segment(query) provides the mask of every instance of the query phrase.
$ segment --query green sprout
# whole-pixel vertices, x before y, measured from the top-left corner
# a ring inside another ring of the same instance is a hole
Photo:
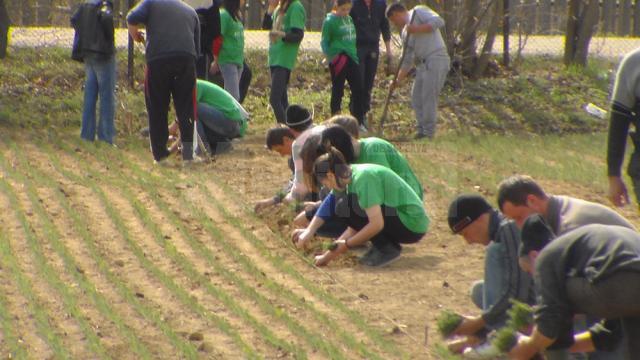
[[[509,317],[509,326],[515,329],[521,329],[529,327],[533,322],[533,310],[531,306],[525,303],[520,302],[512,299],[512,306],[507,313]]]
[[[444,310],[438,317],[437,322],[437,326],[439,331],[444,338],[449,337],[462,322],[464,317],[452,311],[448,310]]]
[[[517,343],[518,339],[517,335],[517,331],[513,328],[508,326],[497,331],[494,339],[492,342],[493,346],[503,353],[508,353]]]

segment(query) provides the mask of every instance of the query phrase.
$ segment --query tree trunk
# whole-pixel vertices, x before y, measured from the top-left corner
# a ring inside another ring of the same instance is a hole
[[[615,28],[615,22],[616,2],[613,0],[603,1],[603,9],[602,13],[603,25],[603,33],[608,34],[613,33]]]
[[[636,0],[634,5],[634,9],[633,14],[634,14],[633,27],[633,36],[637,37],[640,36],[640,0]]]
[[[44,26],[51,25],[52,21],[51,12],[53,4],[52,5],[53,0],[37,0],[36,15],[37,26]]]
[[[464,16],[460,48],[460,53],[462,57],[462,64],[463,68],[469,70],[474,68],[477,50],[477,30],[480,20],[479,16],[480,10],[480,6],[479,1],[473,0],[464,0]]]
[[[542,0],[539,2],[538,21],[539,26],[538,29],[538,34],[550,34],[551,30],[551,22],[552,8],[550,0]]]
[[[494,12],[491,23],[490,23],[482,50],[472,74],[472,79],[478,79],[483,75],[489,62],[495,38],[503,13],[503,0],[492,0],[494,8]],[[491,6],[491,3],[486,6]]]
[[[248,14],[246,24],[248,29],[260,29],[261,27],[262,19],[264,14],[264,10],[259,1],[250,1],[248,8]]]
[[[458,12],[454,10],[457,9],[457,0],[452,0],[448,1],[443,1],[443,10],[441,14],[445,22],[444,33],[445,40],[450,57],[453,59],[456,48],[456,43],[455,45],[456,37],[456,33],[459,28],[458,24],[459,20]]]
[[[21,26],[31,26],[35,24],[35,12],[33,8],[33,0],[25,0],[21,2],[22,22]]]
[[[0,59],[5,58],[7,54],[8,40],[8,31],[10,24],[10,20],[5,2],[4,0],[0,0]]]
[[[567,23],[567,30],[565,38],[565,48],[564,61],[565,65],[576,65],[585,66],[587,62],[589,44],[597,25],[599,13],[599,4],[598,0],[570,0]]]
[[[620,14],[619,18],[620,20],[618,24],[618,36],[629,36],[631,31],[631,17],[632,13],[631,8],[631,0],[620,0]]]
[[[554,7],[553,12],[554,16],[553,23],[553,31],[562,34],[566,23],[567,5],[567,0],[556,0],[554,3]]]

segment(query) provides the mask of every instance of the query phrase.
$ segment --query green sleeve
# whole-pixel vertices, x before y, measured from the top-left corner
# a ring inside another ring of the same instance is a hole
[[[331,41],[331,22],[329,18],[326,18],[322,26],[321,47],[323,53],[327,56],[329,55],[329,45]]]
[[[289,21],[289,28],[298,28],[304,30],[306,22],[306,13],[303,5],[298,2],[294,5],[292,3],[292,7],[288,10],[291,11]]]

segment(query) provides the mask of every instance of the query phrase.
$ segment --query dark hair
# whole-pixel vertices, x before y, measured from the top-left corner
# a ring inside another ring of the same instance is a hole
[[[314,163],[312,176],[314,180],[318,183],[327,177],[327,174],[331,173],[335,175],[338,186],[343,187],[342,180],[351,177],[351,169],[341,152],[337,149],[333,147],[330,147],[327,153],[320,156]]]
[[[293,140],[295,137],[291,132],[289,128],[283,127],[277,127],[268,130],[266,136],[266,146],[270,151],[275,145],[284,145],[284,138],[287,137]]]
[[[300,158],[302,159],[303,169],[303,174],[304,182],[311,191],[317,192],[316,183],[313,176],[313,169],[316,159],[327,152],[322,145],[322,134],[310,134],[307,138],[302,147],[300,154]]]
[[[359,138],[359,125],[357,119],[351,115],[345,114],[340,114],[332,117],[326,121],[326,124],[331,125],[336,125],[341,127],[347,131],[353,138]]]
[[[355,151],[353,145],[353,139],[349,133],[345,129],[340,126],[331,126],[326,129],[322,132],[322,144],[325,150],[331,147],[335,147],[344,157],[345,161],[349,164],[355,162]]]
[[[341,6],[346,4],[350,4],[352,0],[336,0],[336,7]]]
[[[514,175],[504,180],[499,184],[498,195],[498,206],[502,211],[504,204],[508,201],[514,205],[521,206],[527,205],[527,199],[528,195],[534,195],[545,200],[547,197],[546,193],[543,190],[530,176],[522,175]]]
[[[226,11],[230,14],[234,21],[238,21],[239,16],[240,12],[240,0],[223,0],[223,6]]]
[[[544,219],[540,214],[533,214],[526,219],[521,230],[521,245],[519,251],[519,257],[527,256],[530,251],[540,251],[545,247],[556,237],[552,230]]]
[[[387,18],[390,18],[394,13],[399,12],[407,11],[406,7],[401,3],[397,2],[390,4],[387,8],[385,14]]]

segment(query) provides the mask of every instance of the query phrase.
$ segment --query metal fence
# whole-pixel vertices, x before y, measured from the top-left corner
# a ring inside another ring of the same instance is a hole
[[[504,1],[509,10],[509,53],[525,56],[530,54],[562,56],[564,39],[563,39],[568,0],[437,0],[417,1],[403,0],[408,7],[424,2],[440,12],[447,21],[446,34],[455,38],[464,27],[462,23],[470,4],[476,1],[476,9],[482,10],[477,16],[482,17],[483,11],[495,1]],[[16,47],[71,46],[73,33],[68,26],[71,13],[82,0],[12,0],[5,1],[13,26],[9,45]],[[596,36],[591,42],[590,55],[618,58],[627,52],[640,46],[640,39],[632,35],[640,33],[640,0],[603,0],[600,5],[600,13]],[[244,16],[247,30],[245,36],[246,48],[251,49],[267,49],[268,39],[266,32],[254,30],[259,28],[267,1],[247,0]],[[333,0],[301,0],[308,12],[307,32],[302,44],[302,51],[320,50],[320,36],[317,31],[321,28],[322,21]],[[128,45],[128,38],[125,28],[125,18],[129,7],[135,4],[137,0],[114,0],[116,19],[121,28],[117,32],[117,45],[122,48]],[[499,35],[494,44],[494,53],[503,54],[503,39]],[[186,0],[195,7],[210,4],[212,0]],[[478,28],[480,34],[487,29],[488,19],[484,19]],[[503,22],[498,33],[503,33]],[[482,46],[480,36],[478,47]]]

